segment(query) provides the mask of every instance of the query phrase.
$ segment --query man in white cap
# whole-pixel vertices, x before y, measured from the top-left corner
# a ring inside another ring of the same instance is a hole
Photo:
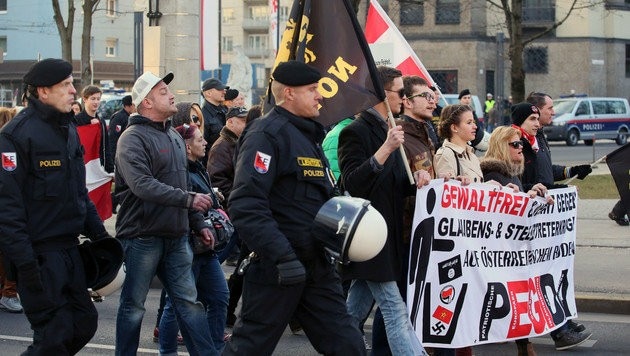
[[[119,138],[115,160],[117,169],[116,182],[121,204],[117,218],[116,227],[117,236],[123,244],[125,252],[126,278],[122,288],[116,326],[116,355],[136,355],[146,298],[152,278],[157,275],[170,297],[176,313],[180,329],[190,355],[212,355],[216,353],[212,343],[203,305],[197,301],[197,293],[191,268],[193,256],[188,243],[189,226],[196,232],[202,234],[207,244],[213,244],[213,236],[209,227],[205,225],[201,213],[211,207],[212,202],[209,196],[187,191],[188,184],[187,163],[185,144],[181,137],[171,126],[169,117],[177,112],[173,95],[168,86],[174,76],[170,72],[161,79],[150,72],[146,72],[135,82],[132,92],[132,102],[136,105],[138,114],[130,117],[128,127]]]

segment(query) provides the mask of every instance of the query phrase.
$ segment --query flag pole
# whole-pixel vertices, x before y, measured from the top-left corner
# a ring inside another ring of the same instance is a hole
[[[409,163],[406,157],[404,150],[403,144],[400,144],[399,148],[399,152],[401,155],[404,165],[410,184],[415,184],[415,181],[409,165]],[[392,112],[389,104],[387,99],[383,100],[385,104],[387,111],[388,120],[392,128],[396,126]]]

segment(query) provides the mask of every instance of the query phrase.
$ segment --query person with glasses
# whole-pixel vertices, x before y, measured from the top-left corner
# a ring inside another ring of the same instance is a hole
[[[481,161],[481,168],[483,172],[485,181],[494,181],[504,186],[511,188],[516,192],[523,191],[523,187],[519,178],[524,169],[523,143],[521,140],[523,134],[520,129],[508,126],[501,126],[495,129],[489,140],[489,147]],[[518,355],[536,356],[532,343],[527,338],[516,340]],[[547,197],[547,204],[554,204],[553,197],[547,195],[547,189],[542,183],[536,183],[527,193],[532,199],[537,196]]]
[[[180,102],[176,104],[177,112],[171,119],[171,126],[176,127],[186,124],[192,124],[196,125],[203,135],[204,133],[204,121],[201,107],[197,103],[191,102]]]
[[[345,280],[352,280],[347,299],[347,308],[357,325],[369,314],[374,299],[379,309],[375,317],[375,326],[373,330],[373,354],[390,351],[395,355],[420,355],[425,352],[416,336],[410,321],[403,297],[405,293],[398,288],[405,284],[406,269],[409,249],[404,247],[403,230],[403,210],[405,197],[414,195],[417,188],[431,181],[427,171],[414,172],[417,184],[411,184],[405,171],[403,158],[399,155],[399,147],[404,141],[405,134],[401,126],[389,127],[386,103],[380,103],[375,106],[360,113],[356,119],[341,131],[339,138],[338,154],[341,173],[341,188],[354,196],[369,200],[385,219],[388,227],[388,235],[384,246],[380,253],[372,259],[364,262],[354,262],[341,267],[342,275]],[[399,115],[405,95],[402,73],[397,69],[380,65],[377,69],[385,90],[386,99],[393,115]],[[386,338],[389,344],[389,350],[381,350],[383,331],[376,327],[379,314],[383,315]]]

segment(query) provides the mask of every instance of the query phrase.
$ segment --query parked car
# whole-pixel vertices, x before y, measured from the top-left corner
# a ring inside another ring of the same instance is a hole
[[[564,98],[554,100],[555,116],[551,125],[543,128],[549,141],[565,141],[568,146],[574,146],[582,139],[587,146],[593,145],[594,140],[603,139],[612,139],[619,145],[625,145],[630,131],[630,107],[626,98],[599,97],[577,97],[575,98]]]
[[[482,121],[483,121],[484,115],[484,107],[479,98],[477,95],[471,95],[472,99],[472,105],[475,112],[478,118]],[[459,104],[458,94],[443,94],[444,99],[448,102],[449,105],[455,104]]]
[[[97,111],[100,118],[105,120],[106,124],[109,125],[110,118],[115,112],[123,108],[122,98],[127,95],[132,94],[128,92],[118,92],[110,93],[104,92],[101,97],[101,102]]]

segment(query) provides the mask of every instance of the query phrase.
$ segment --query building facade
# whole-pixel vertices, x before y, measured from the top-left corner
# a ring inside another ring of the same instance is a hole
[[[52,0],[0,0],[0,48],[4,49],[0,65],[0,106],[10,106],[15,97],[21,95],[22,87],[22,78],[30,66],[39,59],[52,57],[61,58],[61,40],[53,16]],[[91,35],[91,60],[93,71],[93,82],[98,86],[101,80],[113,81],[117,87],[130,88],[134,80],[134,38],[133,31],[134,17],[133,4],[127,1],[115,0],[105,0],[100,2],[94,14]],[[81,41],[83,21],[83,14],[80,1],[75,1],[76,5],[72,49],[75,84],[79,84],[81,75]],[[68,15],[67,1],[60,1],[61,11],[66,23]]]
[[[510,62],[507,54],[508,46],[507,39],[500,41],[508,33],[503,12],[489,2],[480,0],[436,0],[414,1],[382,0],[380,2],[445,93],[456,93],[466,88],[483,98],[487,92],[504,97],[510,96]],[[615,96],[628,97],[630,90],[630,25],[630,0],[589,1],[578,1],[578,6],[586,4],[590,6],[573,11],[564,23],[549,33],[526,46],[523,55],[526,93],[534,90],[547,92],[555,97],[573,93],[594,96]],[[565,16],[572,1],[566,0],[523,0],[523,32],[526,38],[559,21]]]

